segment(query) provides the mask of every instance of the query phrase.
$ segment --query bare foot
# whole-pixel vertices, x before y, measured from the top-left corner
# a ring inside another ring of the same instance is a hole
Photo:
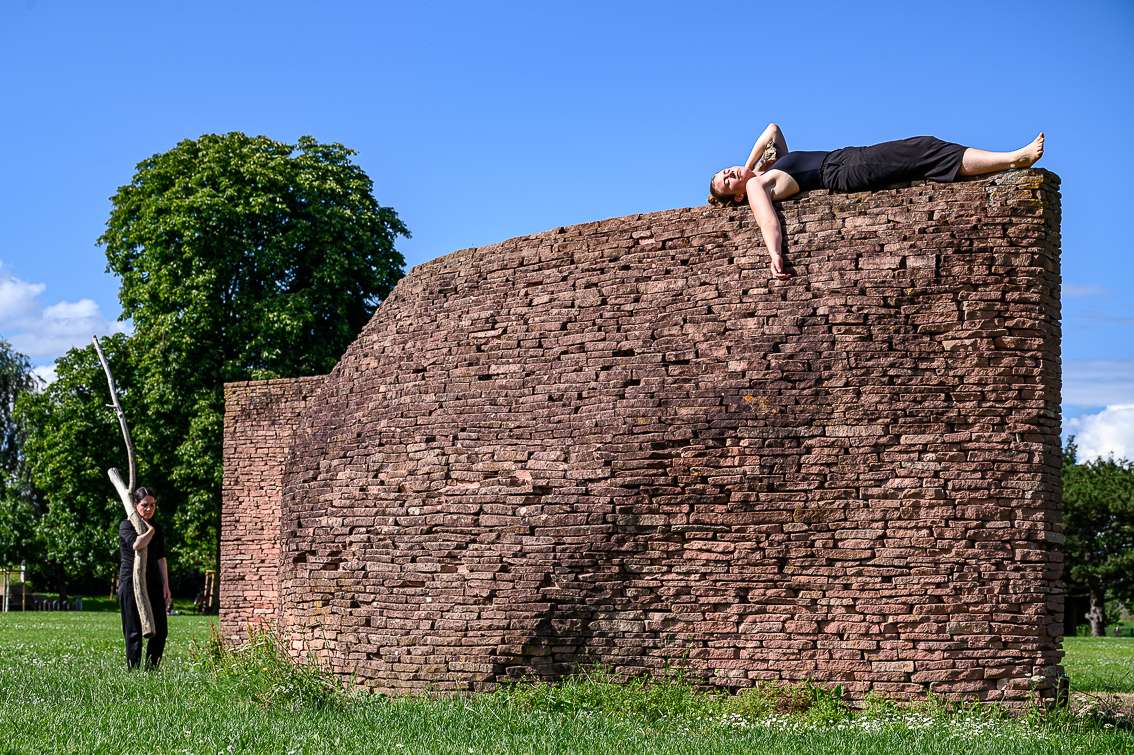
[[[1028,145],[1016,151],[1016,155],[1011,163],[1011,168],[1027,168],[1031,166],[1042,157],[1044,149],[1044,135],[1041,131],[1038,136]]]

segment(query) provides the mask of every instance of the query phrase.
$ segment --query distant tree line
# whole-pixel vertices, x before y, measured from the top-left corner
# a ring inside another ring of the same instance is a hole
[[[157,520],[165,526],[171,568],[184,588],[218,563],[224,382],[328,373],[403,274],[404,259],[395,247],[396,237],[410,235],[394,210],[377,204],[371,180],[352,159],[353,150],[302,136],[295,145],[233,132],[187,140],[139,164],[131,182],[117,190],[101,242],[110,271],[120,279],[119,299],[133,332],[103,339],[138,451],[138,483],[157,490],[159,502]],[[105,475],[109,466],[125,467],[125,452],[93,345],[71,349],[56,362],[56,380],[37,392],[27,359],[4,344],[0,352],[0,400],[4,401],[0,445],[0,563],[26,561],[43,587],[105,589],[117,566],[117,524],[124,514]]]
[[[0,566],[19,563],[23,560],[35,558],[40,551],[35,536],[36,522],[42,512],[43,506],[30,483],[27,467],[23,462],[23,434],[21,425],[17,420],[15,408],[18,401],[33,392],[37,382],[27,357],[14,351],[7,341],[0,340]]]
[[[1134,606],[1134,463],[1128,460],[1101,459],[1079,464],[1073,437],[1063,452],[1063,493],[1064,527],[1066,536],[1064,574],[1068,592],[1067,608],[1069,629],[1086,618],[1094,636],[1102,636],[1108,623],[1119,617],[1107,615],[1106,604]]]

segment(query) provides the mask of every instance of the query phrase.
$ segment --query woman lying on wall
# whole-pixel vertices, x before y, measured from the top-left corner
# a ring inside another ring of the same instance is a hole
[[[757,140],[745,164],[717,171],[711,179],[709,203],[720,206],[739,205],[747,199],[770,254],[772,276],[778,279],[788,278],[781,249],[782,231],[772,203],[811,189],[822,188],[843,192],[872,190],[897,182],[921,179],[949,182],[960,176],[974,176],[1033,165],[1043,155],[1044,137],[1042,131],[1030,144],[1011,152],[995,152],[966,147],[929,136],[920,136],[863,147],[847,147],[831,151],[789,151],[781,129],[774,123],[768,126]]]

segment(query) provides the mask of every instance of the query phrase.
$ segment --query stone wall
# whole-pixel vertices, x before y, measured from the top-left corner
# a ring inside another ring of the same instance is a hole
[[[321,377],[290,380],[274,380],[225,384],[225,432],[223,454],[224,479],[221,521],[220,617],[222,635],[233,641],[246,638],[248,627],[257,624],[272,626],[279,611],[278,583],[280,548],[280,508],[285,456],[308,400],[322,381]]]
[[[681,667],[694,679],[734,689],[767,679],[842,683],[855,700],[871,689],[893,695],[942,694],[1019,702],[1050,694],[1059,672],[1062,608],[1059,518],[1059,178],[1033,169],[945,185],[921,182],[868,193],[811,192],[781,204],[793,279],[769,281],[767,255],[749,211],[698,207],[588,223],[458,252],[417,267],[404,278],[307,405],[283,468],[278,627],[292,649],[383,691],[481,689],[526,673],[551,678],[596,660],[628,675]],[[226,511],[247,496],[246,457],[283,459],[281,449],[245,443],[240,409],[226,413]],[[250,547],[232,532],[224,537],[227,563]],[[255,388],[229,388],[232,399]]]

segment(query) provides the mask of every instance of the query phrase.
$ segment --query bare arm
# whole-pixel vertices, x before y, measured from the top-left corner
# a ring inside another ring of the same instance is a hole
[[[171,592],[169,584],[167,561],[164,557],[158,560],[163,584],[163,594],[167,612],[171,605]]]
[[[755,143],[749,156],[743,166],[754,171],[765,150],[770,143],[775,143],[777,155],[781,157],[788,152],[786,141],[778,125],[774,123],[770,123]]]
[[[773,184],[754,177],[745,184],[748,201],[756,220],[771,258],[771,269],[773,277],[782,280],[791,276],[784,269],[783,255],[781,251],[782,239],[782,230],[772,202],[774,189]]]
[[[134,551],[137,552],[142,550],[148,546],[154,535],[155,529],[147,524],[148,528],[146,532],[140,535],[138,535],[134,542],[133,547]]]

